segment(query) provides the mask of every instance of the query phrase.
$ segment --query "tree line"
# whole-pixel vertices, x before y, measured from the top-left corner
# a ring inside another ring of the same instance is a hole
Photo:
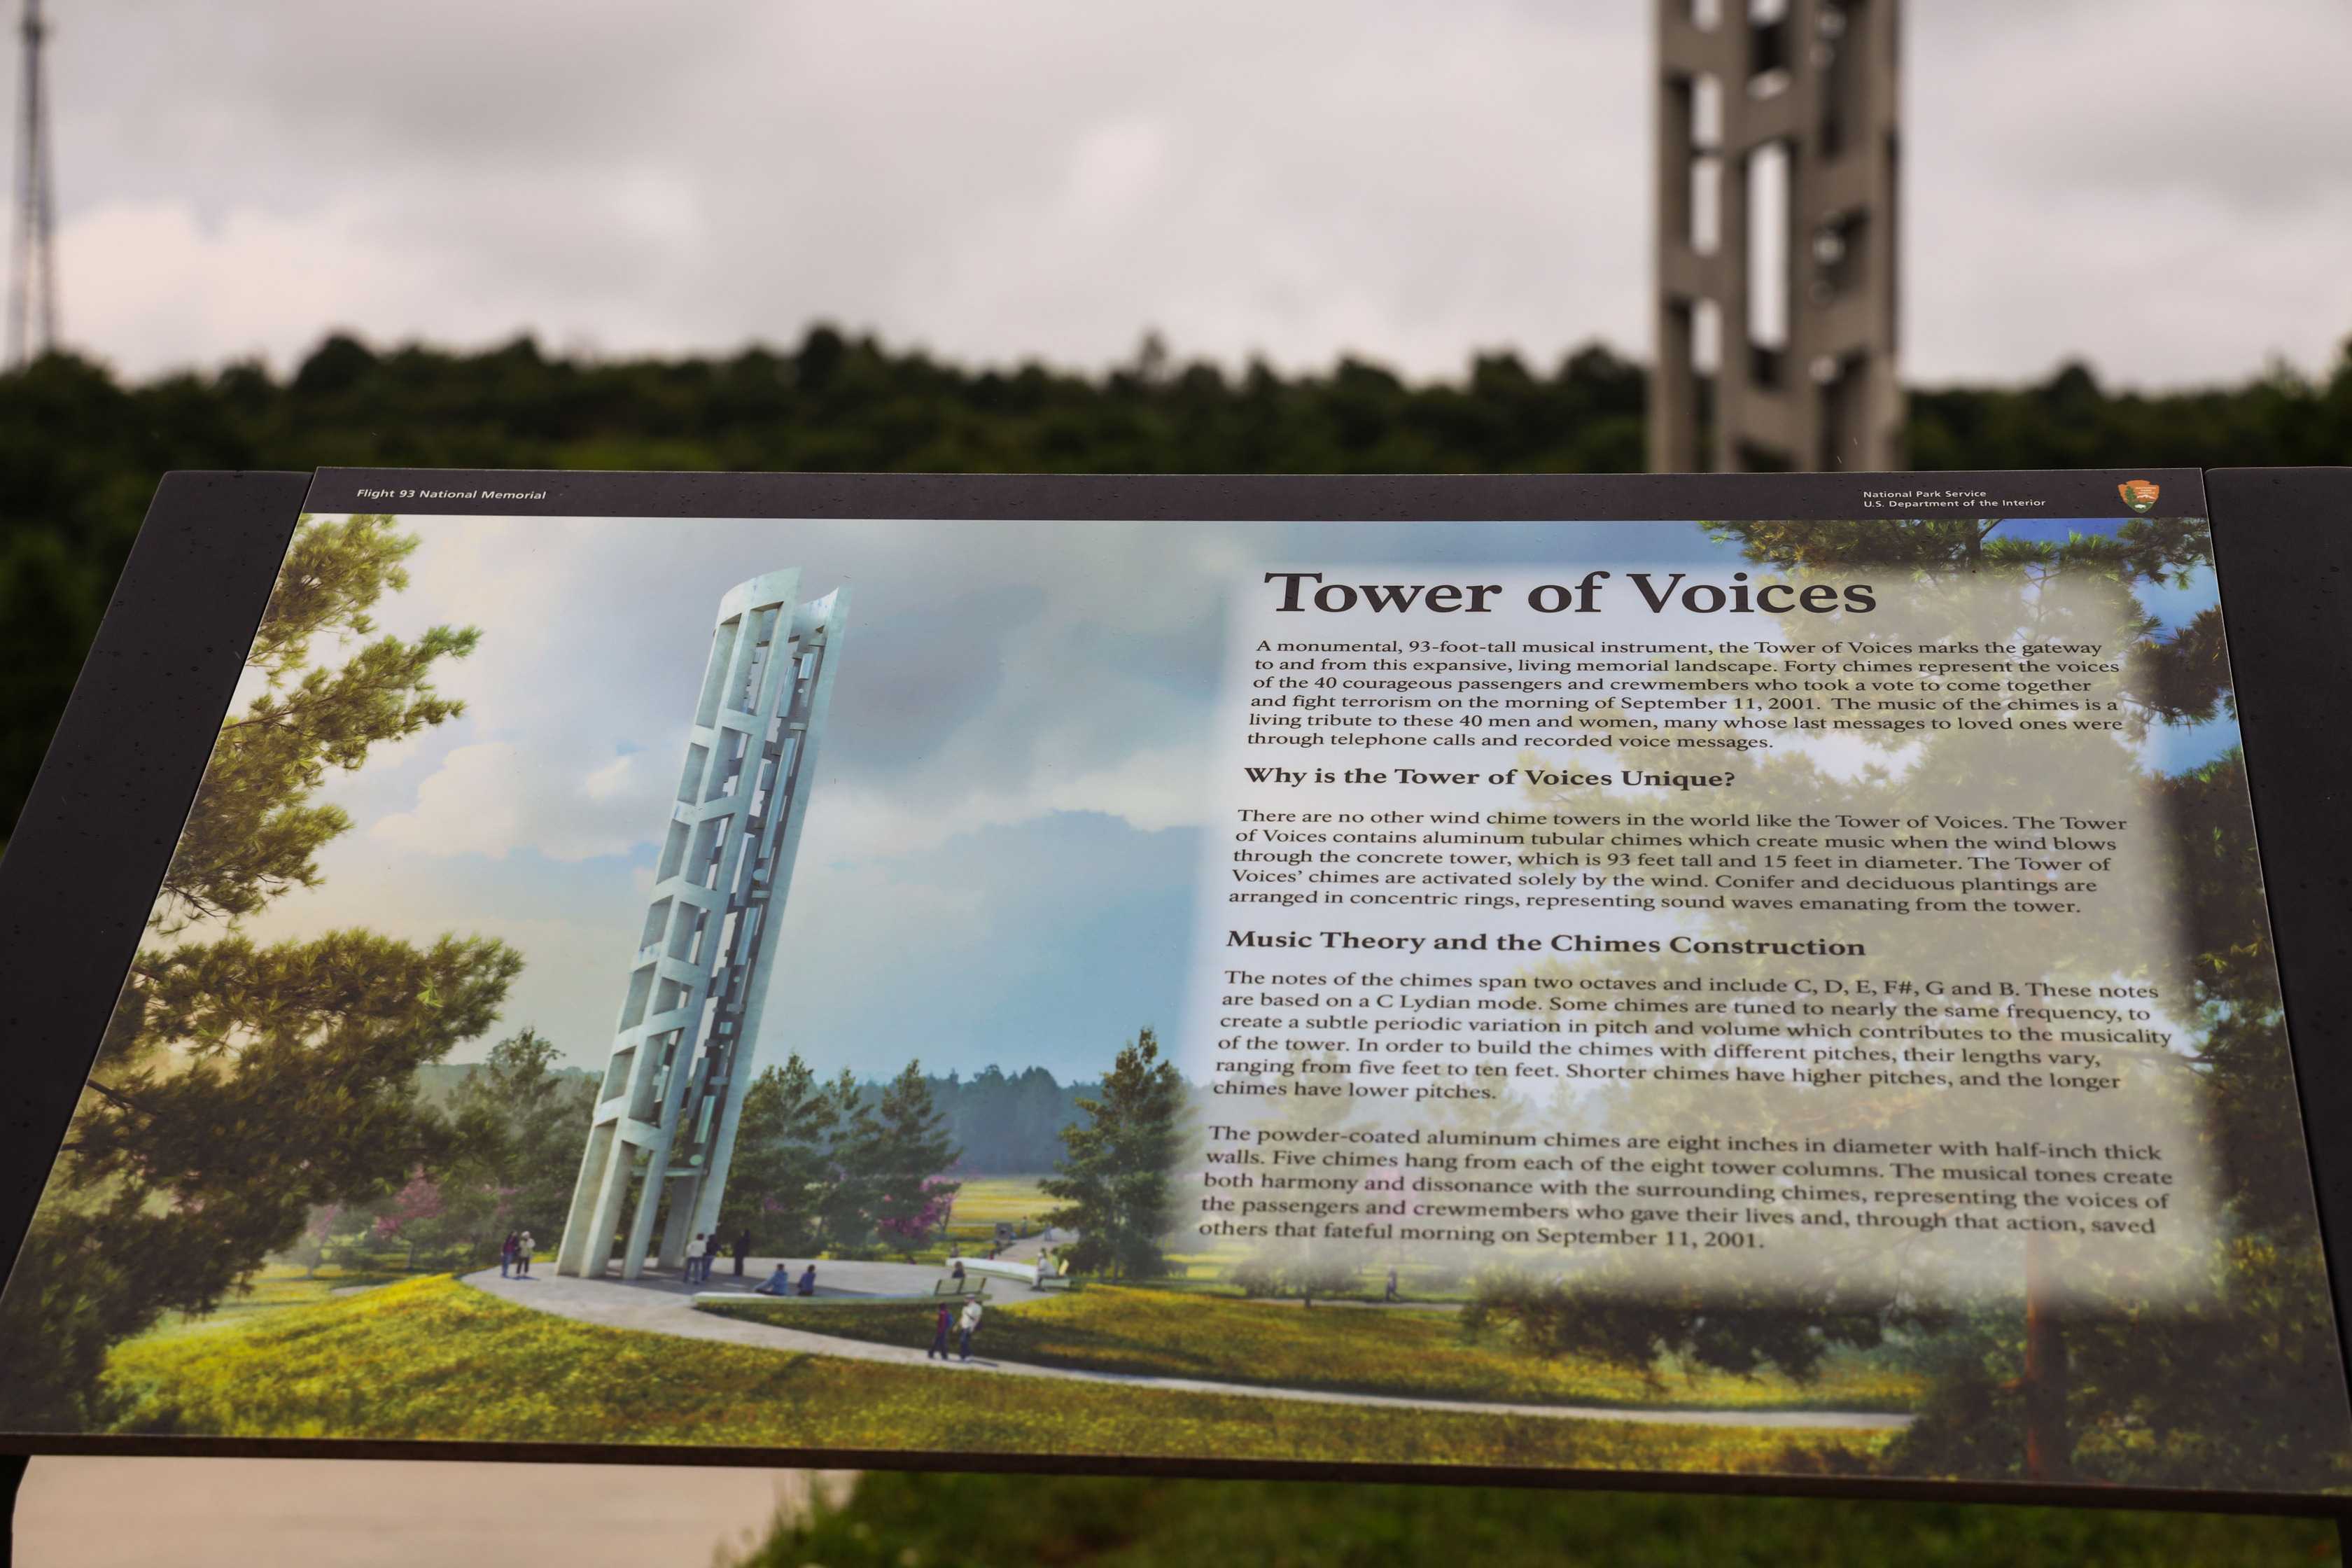
[[[1478,354],[1459,378],[1414,382],[1353,356],[1311,374],[1181,363],[1149,338],[1129,363],[1093,376],[1028,363],[1008,368],[963,366],[819,325],[789,349],[755,345],[729,355],[612,361],[547,355],[530,336],[482,353],[373,347],[347,335],[330,336],[288,377],[249,362],[128,384],[92,362],[55,354],[0,379],[0,823],[12,825],[159,475],[169,468],[308,468],[331,464],[774,470],[1185,472],[1622,471],[1643,466],[1644,367],[1597,344],[1540,367],[1510,352]],[[2078,363],[2029,386],[1915,388],[1909,403],[1908,458],[1915,468],[2336,464],[2352,461],[2352,352],[2316,381],[2281,369],[2228,386],[2148,395],[2106,388]]]
[[[968,1078],[954,1070],[942,1076],[922,1075],[917,1063],[888,1082],[856,1079],[846,1069],[819,1091],[811,1068],[795,1054],[783,1067],[767,1069],[748,1092],[731,1185],[743,1171],[741,1148],[755,1128],[778,1129],[773,1136],[812,1145],[837,1136],[855,1142],[854,1130],[865,1120],[891,1116],[893,1093],[913,1104],[918,1081],[925,1115],[937,1117],[941,1137],[957,1152],[951,1164],[956,1176],[1032,1174],[1052,1170],[1064,1154],[1063,1130],[1080,1119],[1085,1102],[1101,1088],[1090,1081],[1062,1082],[1046,1068],[1033,1066],[1009,1074],[994,1063]]]
[[[961,1177],[1050,1173],[1065,1159],[1064,1130],[1082,1121],[1099,1083],[1062,1083],[1044,1067],[929,1077],[914,1061],[889,1081],[861,1080],[847,1069],[822,1082],[798,1052],[762,1072],[747,1091],[719,1231],[728,1239],[748,1233],[762,1256],[856,1250],[894,1243],[915,1245],[940,1230]],[[481,1063],[425,1065],[417,1070],[420,1114],[437,1115],[448,1127],[448,1146],[436,1169],[372,1202],[331,1205],[319,1211],[291,1255],[308,1265],[372,1257],[388,1243],[407,1248],[413,1261],[469,1266],[493,1255],[503,1235],[521,1228],[551,1245],[562,1230],[599,1081],[592,1071],[562,1066],[559,1047],[529,1026],[498,1044]]]
[[[560,1234],[584,1147],[598,1080],[559,1065],[560,1047],[529,1026],[498,1042],[483,1062],[457,1068],[429,1063],[418,1068],[410,1112],[436,1131],[429,1152],[395,1187],[383,1178],[315,1207],[295,1242],[278,1255],[312,1270],[331,1264],[354,1272],[373,1272],[388,1249],[400,1253],[402,1267],[472,1267],[496,1257],[504,1236],[525,1231],[551,1247]]]
[[[773,1255],[859,1252],[877,1245],[910,1254],[943,1229],[959,1184],[948,1175],[960,1153],[918,1061],[911,1061],[886,1085],[862,1086],[849,1068],[822,1082],[796,1051],[782,1065],[763,1070],[746,1090],[719,1226],[720,1237],[750,1237],[754,1252]]]
[[[747,1090],[718,1232],[726,1240],[747,1235],[761,1256],[844,1254],[894,1247],[909,1252],[941,1235],[964,1176],[1052,1172],[1065,1157],[1065,1130],[1084,1119],[1097,1084],[1061,1084],[1042,1067],[1007,1075],[992,1065],[971,1079],[926,1076],[914,1061],[887,1081],[861,1080],[848,1068],[822,1080],[798,1052],[762,1071]],[[550,1247],[562,1232],[599,1084],[593,1073],[561,1066],[558,1046],[528,1026],[498,1043],[479,1064],[429,1063],[418,1068],[415,1113],[439,1130],[433,1158],[395,1189],[321,1205],[285,1256],[312,1269],[331,1263],[367,1268],[389,1247],[404,1252],[404,1266],[478,1267],[495,1256],[505,1235],[522,1230]]]
[[[1001,1105],[1037,1107],[1045,1142],[1019,1147],[1013,1170],[1054,1172],[1041,1185],[1055,1204],[1036,1217],[1076,1234],[1060,1255],[1066,1268],[1127,1279],[1156,1277],[1166,1270],[1162,1245],[1175,1215],[1171,1183],[1191,1114],[1191,1092],[1148,1026],[1121,1050],[1100,1083],[1060,1088],[1042,1068],[1009,1079],[992,1066],[971,1080],[926,1078],[916,1061],[882,1085],[860,1084],[848,1068],[822,1082],[797,1052],[760,1074],[747,1091],[719,1228],[723,1237],[749,1235],[755,1254],[782,1256],[854,1253],[876,1247],[908,1254],[946,1230],[961,1175],[975,1173],[971,1151],[959,1145],[944,1100],[968,1116]]]

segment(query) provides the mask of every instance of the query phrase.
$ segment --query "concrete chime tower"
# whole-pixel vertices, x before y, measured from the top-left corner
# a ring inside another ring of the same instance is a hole
[[[796,605],[800,572],[788,568],[740,584],[722,598],[681,780],[667,817],[660,859],[558,1258],[559,1273],[596,1277],[606,1273],[627,1205],[620,1271],[632,1279],[644,1270],[665,1194],[668,1204],[657,1256],[660,1268],[677,1268],[690,1237],[715,1231],[756,1041],[775,965],[777,939],[840,648],[846,590]]]
[[[1656,364],[1650,393],[1650,465],[1654,471],[1881,470],[1902,467],[1902,399],[1896,363],[1899,0],[1657,0]]]

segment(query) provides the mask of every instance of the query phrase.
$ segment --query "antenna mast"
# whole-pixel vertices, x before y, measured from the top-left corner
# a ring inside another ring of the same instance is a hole
[[[10,367],[18,368],[56,347],[58,317],[54,230],[54,184],[43,51],[47,28],[39,0],[24,0],[21,25],[23,74],[20,88],[19,155],[16,174],[16,213],[11,269],[7,350]]]

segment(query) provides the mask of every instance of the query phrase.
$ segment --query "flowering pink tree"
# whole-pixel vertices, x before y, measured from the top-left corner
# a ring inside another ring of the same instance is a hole
[[[390,1208],[375,1223],[374,1233],[378,1239],[404,1245],[408,1248],[407,1268],[414,1271],[418,1247],[436,1241],[434,1222],[441,1217],[446,1207],[439,1184],[420,1169],[393,1199]]]
[[[959,1184],[944,1176],[927,1177],[923,1184],[921,1204],[913,1212],[879,1220],[877,1228],[889,1244],[907,1256],[947,1222]]]

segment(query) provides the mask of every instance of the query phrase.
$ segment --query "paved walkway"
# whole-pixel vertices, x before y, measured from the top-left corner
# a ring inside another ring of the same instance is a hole
[[[947,1271],[940,1265],[817,1259],[815,1297],[821,1300],[933,1296],[935,1284]],[[601,1283],[626,1290],[658,1292],[684,1303],[695,1293],[753,1293],[781,1261],[795,1284],[809,1263],[808,1258],[746,1258],[741,1277],[735,1276],[731,1258],[715,1263],[709,1283],[688,1289],[677,1276],[646,1274],[633,1282],[611,1276]],[[990,1306],[1013,1300],[1034,1300],[1046,1294],[1017,1280],[986,1275]],[[529,1282],[589,1283],[555,1275],[552,1263],[538,1263]],[[487,1276],[492,1284],[499,1282],[494,1271]],[[478,1274],[468,1280],[477,1284],[485,1277]],[[984,1277],[971,1276],[975,1284]]]
[[[1651,1424],[1829,1430],[1900,1430],[1912,1424],[1909,1415],[1875,1412],[1695,1410],[1479,1402],[1263,1386],[1185,1378],[1058,1368],[985,1359],[942,1363],[912,1348],[863,1342],[694,1310],[690,1291],[677,1279],[593,1280],[547,1273],[509,1279],[488,1270],[464,1278],[464,1283],[507,1300],[582,1321],[612,1327],[853,1360],[926,1367],[945,1375],[1002,1374],[1313,1403]],[[936,1265],[819,1262],[819,1282],[833,1285],[835,1297],[926,1294],[941,1273]],[[990,1283],[991,1310],[1048,1294],[995,1279]],[[724,1274],[714,1276],[712,1291],[749,1293],[749,1264],[742,1285]]]

